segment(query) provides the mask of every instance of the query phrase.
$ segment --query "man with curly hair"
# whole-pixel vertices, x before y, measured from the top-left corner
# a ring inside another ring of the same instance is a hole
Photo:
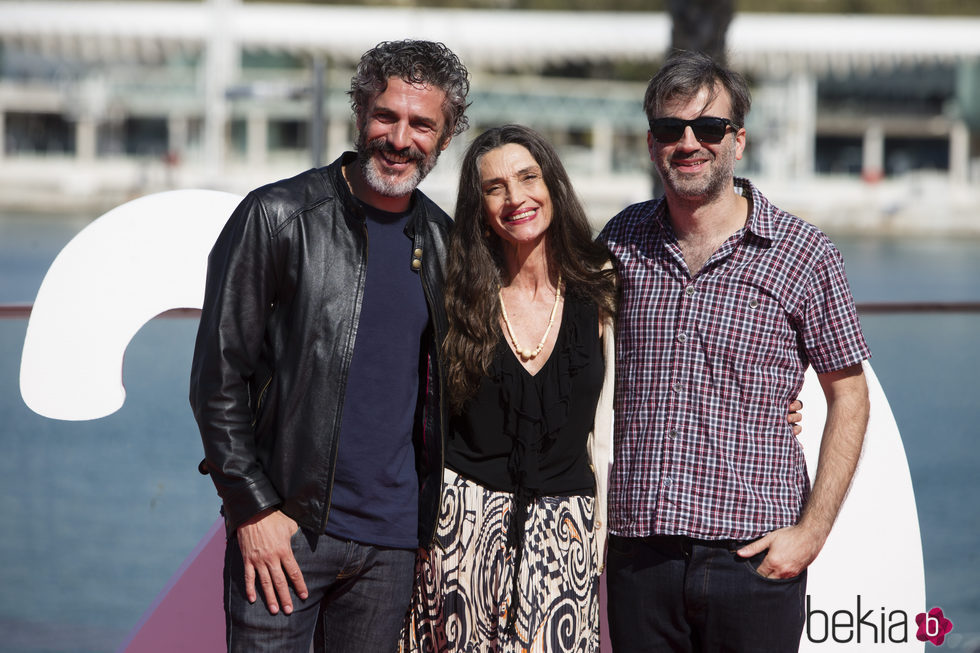
[[[318,651],[393,651],[411,594],[416,548],[431,541],[435,526],[442,473],[443,384],[434,347],[445,335],[446,319],[443,303],[444,256],[450,218],[416,188],[454,136],[466,129],[468,71],[442,43],[408,40],[382,43],[362,55],[349,91],[358,133],[355,152],[347,152],[331,164],[251,191],[234,212],[211,251],[203,310],[192,365],[190,399],[206,450],[202,470],[210,474],[221,498],[228,531],[224,578],[227,644],[230,651],[308,651],[313,641]]]

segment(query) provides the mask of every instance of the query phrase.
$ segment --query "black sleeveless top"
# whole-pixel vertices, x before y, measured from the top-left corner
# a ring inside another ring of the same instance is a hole
[[[493,490],[513,492],[519,506],[535,496],[593,495],[595,483],[586,447],[603,381],[604,363],[598,327],[599,319],[596,304],[569,294],[566,298],[555,347],[542,368],[533,376],[522,366],[502,334],[488,375],[482,379],[476,394],[465,403],[463,414],[451,418],[445,464],[461,475]]]

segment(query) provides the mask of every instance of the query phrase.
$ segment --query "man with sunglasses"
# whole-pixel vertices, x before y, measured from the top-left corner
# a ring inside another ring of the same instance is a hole
[[[599,237],[609,246],[622,280],[617,332],[616,450],[609,495],[610,534],[607,577],[610,635],[616,651],[797,651],[805,617],[806,571],[828,537],[861,453],[869,406],[861,362],[869,356],[837,249],[820,230],[772,205],[747,179],[734,178],[734,166],[744,153],[750,96],[745,80],[701,54],[681,52],[671,56],[647,87],[644,105],[650,125],[648,148],[666,189],[661,198],[630,206],[608,223]],[[811,491],[803,452],[785,419],[786,407],[800,390],[807,365],[815,367],[829,406],[815,481]]]

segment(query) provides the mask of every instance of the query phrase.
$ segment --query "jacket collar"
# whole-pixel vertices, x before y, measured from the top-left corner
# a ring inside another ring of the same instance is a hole
[[[365,218],[361,202],[353,194],[343,172],[344,167],[356,162],[357,154],[352,151],[346,151],[324,170],[337,196],[343,204],[347,215],[356,217],[359,221],[363,222]],[[416,188],[412,193],[410,208],[412,218],[406,227],[406,234],[413,238],[422,221],[427,220],[427,209],[424,194]]]

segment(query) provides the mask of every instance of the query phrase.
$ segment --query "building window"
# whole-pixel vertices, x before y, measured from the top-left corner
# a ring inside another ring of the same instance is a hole
[[[819,174],[846,175],[860,175],[862,171],[862,139],[858,137],[828,136],[817,136],[815,146],[815,171]]]
[[[269,124],[269,150],[304,150],[309,147],[308,128],[307,120],[272,120]]]
[[[945,138],[908,138],[886,137],[884,146],[885,170],[886,175],[898,175],[917,170],[928,170],[949,171],[949,141]]]
[[[33,113],[12,112],[5,114],[4,140],[6,154],[60,154],[73,153],[76,146],[74,124],[65,119],[62,115],[51,113]]]
[[[127,118],[123,124],[124,141],[126,154],[135,155],[161,156],[168,151],[168,130],[166,118]]]

